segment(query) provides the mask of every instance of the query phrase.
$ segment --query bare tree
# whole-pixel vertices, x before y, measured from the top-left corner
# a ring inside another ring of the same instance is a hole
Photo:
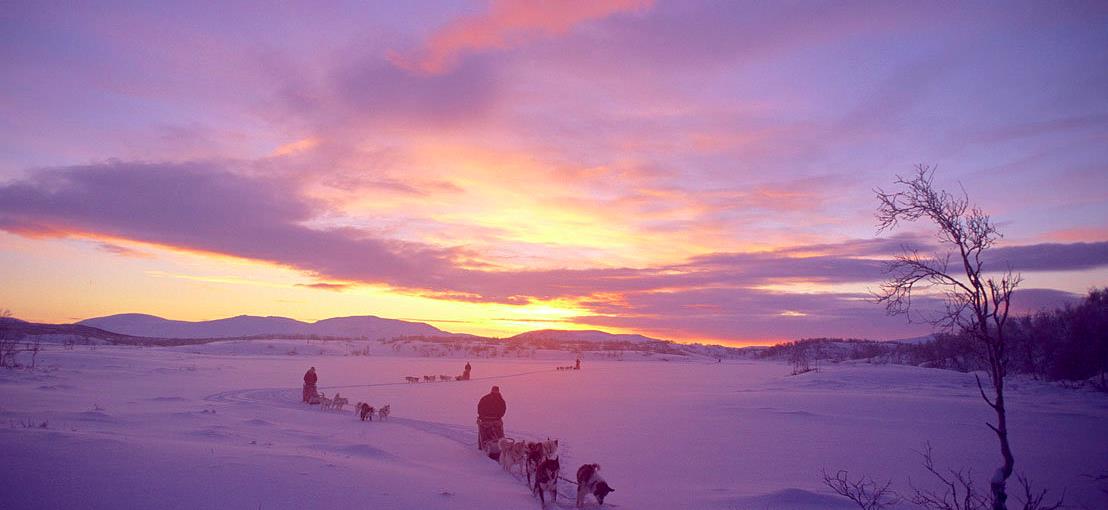
[[[16,357],[19,352],[19,345],[20,336],[13,328],[7,327],[4,321],[0,320],[0,367],[11,368],[16,366]],[[11,318],[11,312],[6,309],[0,309],[0,319],[7,319]]]
[[[864,476],[855,481],[851,479],[848,472],[844,470],[839,470],[833,476],[824,469],[823,474],[823,483],[838,494],[849,499],[863,510],[879,510],[894,505],[902,499],[890,487],[892,481],[887,481],[881,486],[875,481]]]
[[[811,371],[810,363],[810,359],[807,342],[797,341],[792,346],[789,352],[789,360],[793,367],[792,375],[797,375]]]
[[[929,220],[938,227],[937,238],[940,245],[949,250],[943,254],[922,257],[918,251],[906,249],[887,266],[887,278],[876,298],[891,315],[905,314],[912,321],[913,296],[933,290],[941,291],[946,310],[936,313],[917,313],[916,316],[939,327],[962,330],[970,335],[981,350],[991,388],[988,395],[979,377],[977,383],[982,397],[995,412],[996,424],[986,423],[998,437],[1003,462],[990,481],[993,510],[1007,510],[1006,482],[1013,472],[1014,458],[1009,444],[1004,395],[1004,386],[1008,362],[1005,333],[1012,293],[1022,279],[1009,268],[995,277],[986,272],[983,256],[1001,236],[989,216],[980,209],[971,205],[964,189],[957,195],[936,188],[933,182],[934,169],[927,165],[917,165],[911,178],[897,177],[895,183],[900,190],[893,192],[876,189],[880,205],[876,214],[880,232],[894,229],[903,221]]]
[[[30,352],[32,356],[31,361],[31,369],[36,368],[36,362],[38,353],[42,350],[41,343],[40,339],[36,338],[33,342],[27,345],[24,350]]]

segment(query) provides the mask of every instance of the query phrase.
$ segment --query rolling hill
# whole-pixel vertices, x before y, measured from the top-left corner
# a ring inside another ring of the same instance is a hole
[[[293,336],[314,335],[322,337],[363,338],[373,339],[412,335],[450,335],[428,324],[368,316],[345,317],[326,319],[310,323],[283,317],[265,317],[242,315],[224,319],[194,322],[171,320],[144,314],[121,314],[84,320],[76,324],[132,336],[159,338],[237,338],[258,336],[288,335]]]

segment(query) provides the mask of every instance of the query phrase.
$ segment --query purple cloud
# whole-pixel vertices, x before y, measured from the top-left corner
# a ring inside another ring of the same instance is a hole
[[[1108,241],[1088,243],[1083,242],[1066,244],[1056,243],[1047,243],[1031,245],[1003,247],[993,250],[989,256],[990,262],[995,261],[994,269],[1002,269],[1010,264],[1014,271],[1056,271],[1090,269],[1108,265]]]
[[[713,287],[748,287],[782,282],[863,283],[881,280],[884,262],[877,256],[895,254],[904,246],[925,246],[923,239],[911,235],[788,248],[778,252],[713,254],[695,257],[683,264],[647,268],[547,269],[540,271],[475,271],[457,266],[451,261],[465,250],[388,241],[351,228],[317,229],[303,225],[327,209],[325,205],[300,195],[291,182],[246,175],[212,163],[161,164],[112,162],[98,165],[73,166],[37,171],[30,178],[0,186],[0,228],[19,233],[80,233],[121,238],[247,258],[294,267],[319,276],[366,283],[383,283],[402,288],[425,290],[435,297],[521,304],[531,298],[583,297],[603,293],[632,293],[650,290]],[[1049,244],[997,248],[993,256],[1012,264],[1016,271],[1071,271],[1108,265],[1108,242],[1095,243]],[[807,252],[820,255],[795,256]]]
[[[735,338],[772,340],[827,336],[890,339],[919,336],[933,332],[933,326],[923,322],[909,322],[905,316],[890,316],[866,294],[840,293],[785,293],[746,288],[711,288],[659,293],[650,292],[625,294],[620,302],[604,301],[585,302],[596,315],[575,318],[576,322],[591,325],[646,330],[658,335],[676,338]],[[1049,289],[1020,289],[1013,296],[1013,314],[1024,314],[1077,302],[1081,297],[1070,293]],[[923,314],[939,312],[943,309],[941,301],[933,297],[919,296],[914,303],[917,318]]]
[[[679,338],[739,338],[773,340],[818,336],[866,337],[883,339],[921,335],[930,331],[930,325],[910,324],[902,317],[890,317],[865,294],[822,294],[782,293],[746,288],[714,288],[661,293],[639,293],[626,296],[620,303],[598,302],[591,304],[599,315],[579,318],[579,322],[591,325],[642,329]],[[937,307],[937,303],[922,300],[921,306]]]
[[[337,61],[313,79],[286,75],[298,69],[279,68],[274,79],[279,85],[274,106],[291,120],[306,123],[307,127],[332,143],[370,130],[378,136],[383,129],[409,130],[415,127],[453,127],[485,118],[498,103],[500,80],[497,67],[487,58],[470,58],[445,73],[427,74],[398,67],[380,55],[342,52],[332,58]]]
[[[139,258],[149,258],[151,255],[147,253],[127,247],[105,242],[100,242],[95,244],[99,250],[118,255]]]
[[[345,276],[361,281],[381,281],[402,286],[418,286],[426,268],[445,265],[450,254],[443,250],[373,239],[354,229],[316,230],[301,225],[323,209],[323,205],[298,196],[295,190],[279,179],[252,178],[211,163],[160,164],[110,162],[105,164],[39,170],[31,178],[0,186],[0,229],[22,233],[83,233],[136,240],[192,250],[224,254],[290,266],[321,275]]]
[[[337,292],[345,290],[353,286],[350,284],[341,284],[321,282],[315,282],[317,283],[303,284],[296,284],[297,286]]]

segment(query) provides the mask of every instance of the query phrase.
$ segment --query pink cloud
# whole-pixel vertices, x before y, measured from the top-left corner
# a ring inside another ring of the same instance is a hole
[[[883,277],[883,259],[909,245],[925,250],[934,246],[927,238],[907,235],[886,239],[855,240],[753,253],[716,253],[689,258],[685,263],[654,266],[580,269],[508,269],[470,264],[466,248],[400,242],[354,228],[315,229],[304,225],[327,211],[326,205],[297,193],[294,181],[257,178],[213,164],[114,163],[38,170],[29,178],[0,185],[0,229],[19,234],[45,237],[70,235],[135,241],[267,262],[293,268],[319,279],[307,287],[336,291],[358,283],[385,284],[403,292],[441,300],[522,305],[537,300],[571,299],[591,313],[574,321],[597,326],[636,327],[677,338],[778,338],[821,335],[865,335],[917,331],[889,318],[862,293],[798,293],[763,290],[762,285],[784,282],[847,284],[874,282]],[[988,265],[1027,271],[1077,271],[1108,266],[1108,242],[1001,247],[993,250]],[[1073,297],[1065,293],[1027,291],[1020,307],[1031,310]]]
[[[555,36],[566,33],[578,25],[619,13],[639,10],[649,7],[653,0],[571,0],[556,2],[538,2],[514,0],[497,0],[492,3],[488,12],[481,15],[460,18],[440,29],[429,38],[422,49],[412,56],[403,56],[396,53],[392,54],[390,60],[401,67],[433,74],[441,73],[453,67],[463,55],[492,49],[503,49],[537,38]]]

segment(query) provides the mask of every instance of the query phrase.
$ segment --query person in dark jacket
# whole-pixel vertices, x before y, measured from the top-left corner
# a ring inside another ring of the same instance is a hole
[[[464,370],[462,376],[462,380],[469,380],[470,378],[471,368],[472,368],[469,362],[468,361],[464,367]]]
[[[314,367],[310,367],[310,369],[304,374],[303,401],[309,404],[313,400],[317,393],[316,385],[318,378]]]
[[[478,416],[484,418],[489,418],[502,419],[506,412],[506,403],[501,394],[498,386],[493,386],[490,392],[481,398],[478,404]]]
[[[477,405],[478,417],[478,448],[485,451],[490,451],[490,442],[495,442],[504,437],[503,424],[502,419],[506,412],[506,403],[501,394],[498,386],[493,386],[489,394],[482,397]]]

